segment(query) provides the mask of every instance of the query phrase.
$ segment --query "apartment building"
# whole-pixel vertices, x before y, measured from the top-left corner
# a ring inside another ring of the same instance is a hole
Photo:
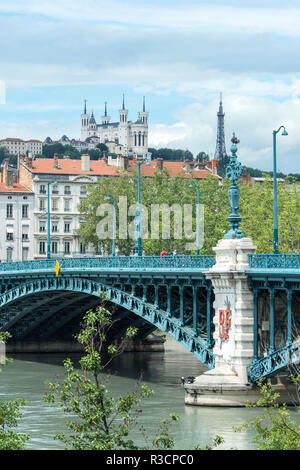
[[[13,181],[13,172],[9,170],[8,160],[6,160],[4,165],[1,169],[0,178],[0,218],[2,225],[2,230],[0,230],[0,258],[1,262],[22,261],[33,259],[33,222],[34,194],[30,189],[20,184]]]
[[[43,144],[42,141],[36,139],[24,140],[17,138],[8,138],[4,139],[0,139],[0,147],[6,147],[11,155],[25,154],[29,151],[33,156],[42,154],[42,148]]]

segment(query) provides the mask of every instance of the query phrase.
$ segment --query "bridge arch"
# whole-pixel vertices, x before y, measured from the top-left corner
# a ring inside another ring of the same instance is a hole
[[[191,330],[181,325],[179,321],[166,312],[149,303],[142,299],[120,289],[97,281],[85,278],[64,276],[30,280],[15,287],[0,295],[0,331],[10,330],[14,326],[18,338],[25,338],[28,333],[42,324],[45,319],[67,307],[72,309],[72,305],[76,304],[77,308],[73,310],[64,318],[54,321],[54,328],[100,303],[100,292],[105,292],[107,301],[130,312],[142,320],[167,333],[192,353],[204,364],[210,369],[214,368],[214,357],[211,349],[207,347],[203,338],[195,336]],[[22,330],[18,331],[18,323],[23,323]]]

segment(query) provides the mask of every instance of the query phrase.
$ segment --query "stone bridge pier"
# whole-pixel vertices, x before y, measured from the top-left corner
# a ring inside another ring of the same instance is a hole
[[[216,263],[205,275],[212,283],[215,295],[214,308],[215,312],[214,321],[215,328],[213,353],[215,357],[215,368],[196,378],[193,384],[185,384],[185,390],[186,394],[185,403],[194,405],[221,406],[241,406],[253,392],[253,386],[248,383],[247,368],[253,360],[253,294],[248,285],[248,278],[244,271],[248,268],[248,255],[254,253],[256,248],[248,237],[238,239],[222,239],[214,249],[216,253]]]

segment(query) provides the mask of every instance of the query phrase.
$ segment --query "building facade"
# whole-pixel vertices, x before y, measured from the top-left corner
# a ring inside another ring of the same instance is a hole
[[[25,154],[29,151],[33,156],[38,155],[42,155],[42,148],[43,144],[42,141],[36,139],[24,140],[16,138],[8,138],[0,140],[0,147],[7,147],[9,154],[14,155]]]
[[[106,177],[120,177],[123,171],[128,171],[133,175],[137,170],[137,159],[131,159],[125,156],[104,158],[100,160],[91,160],[88,154],[76,160],[68,158],[59,159],[57,155],[53,158],[40,158],[34,159],[30,156],[19,158],[18,167],[18,183],[30,189],[34,194],[33,223],[33,258],[38,259],[47,258],[48,212],[48,191],[49,189],[50,235],[50,252],[52,257],[62,257],[91,256],[95,254],[92,246],[83,246],[78,235],[78,230],[83,220],[78,207],[81,201],[86,197],[88,184],[94,184]],[[166,169],[171,177],[181,174],[188,178],[192,177],[201,180],[212,174],[218,179],[216,162],[212,161],[209,166],[205,163],[200,163],[191,161],[179,162],[171,162],[158,159],[149,162],[149,166],[143,166],[142,173],[145,177],[153,177],[156,171]]]
[[[1,169],[0,182],[0,217],[2,225],[2,230],[0,230],[0,258],[1,262],[22,261],[33,259],[33,245],[34,247],[33,235],[34,223],[33,225],[34,197],[33,192],[24,186],[13,181],[13,172],[9,170],[8,161],[7,159],[4,165]]]

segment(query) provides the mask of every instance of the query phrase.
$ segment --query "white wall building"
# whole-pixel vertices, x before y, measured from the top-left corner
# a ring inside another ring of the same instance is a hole
[[[8,168],[8,161],[7,159],[1,172],[0,193],[0,218],[2,226],[0,233],[0,258],[1,262],[22,261],[33,259],[33,220],[34,194],[26,187],[18,183],[13,182],[13,174]]]
[[[15,155],[22,154],[26,154],[26,152],[30,152],[33,156],[42,154],[42,147],[43,145],[42,141],[36,139],[24,140],[16,138],[7,138],[0,140],[0,147],[6,147],[11,155]]]

